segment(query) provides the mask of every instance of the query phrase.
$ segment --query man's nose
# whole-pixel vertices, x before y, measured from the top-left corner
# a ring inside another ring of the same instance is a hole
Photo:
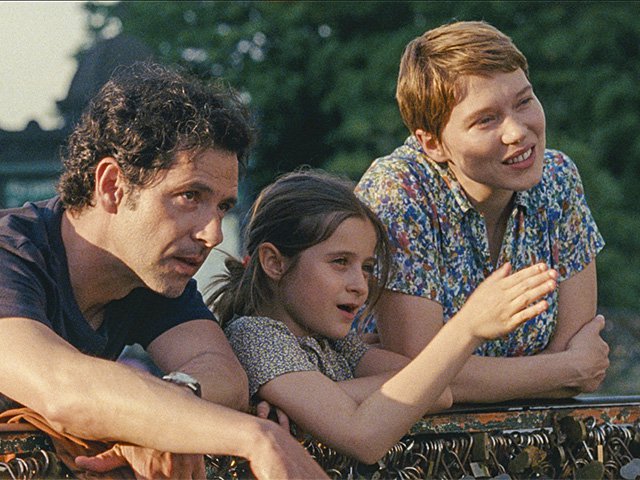
[[[222,221],[222,216],[215,214],[207,220],[204,223],[200,228],[198,228],[195,234],[195,239],[203,243],[205,247],[211,249],[223,242]]]

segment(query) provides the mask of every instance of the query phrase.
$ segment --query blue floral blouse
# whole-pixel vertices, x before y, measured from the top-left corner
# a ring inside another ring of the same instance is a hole
[[[372,208],[386,226],[394,249],[394,273],[387,287],[391,290],[430,299],[442,305],[445,322],[455,314],[474,290],[494,269],[491,261],[486,226],[483,218],[466,196],[460,184],[446,165],[428,160],[416,138],[412,136],[390,155],[375,160],[357,185],[356,194]],[[514,206],[510,216],[497,265],[510,261],[515,271],[543,260],[559,272],[559,281],[565,280],[586,267],[603,247],[604,243],[586,202],[580,176],[573,161],[560,151],[545,150],[542,180],[530,190],[515,193]],[[475,353],[490,356],[516,356],[537,354],[546,347],[556,327],[558,310],[556,289],[547,299],[551,307],[545,312],[523,324],[507,337],[484,343]]]

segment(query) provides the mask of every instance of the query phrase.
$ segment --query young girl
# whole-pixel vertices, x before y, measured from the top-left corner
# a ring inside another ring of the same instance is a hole
[[[350,328],[356,313],[364,306],[371,308],[388,278],[389,254],[385,231],[377,218],[353,195],[351,184],[325,174],[307,171],[285,175],[264,190],[253,205],[245,232],[246,257],[244,262],[227,259],[227,273],[214,284],[219,287],[208,300],[223,325],[233,348],[248,374],[252,400],[263,399],[282,410],[305,431],[339,451],[367,463],[377,462],[427,411],[450,406],[451,397],[446,388],[477,346],[484,341],[505,335],[518,325],[545,310],[548,303],[540,299],[555,288],[556,272],[539,263],[512,274],[508,264],[502,266],[482,283],[460,311],[413,361],[394,353],[365,345]]]

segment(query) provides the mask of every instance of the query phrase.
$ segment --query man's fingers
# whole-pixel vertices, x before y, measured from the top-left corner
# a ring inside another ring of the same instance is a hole
[[[201,460],[196,466],[195,470],[194,468],[194,473],[193,478],[197,480],[205,480],[206,478],[206,472],[205,465],[204,456],[200,456]]]
[[[107,472],[120,467],[128,465],[126,458],[122,457],[116,444],[112,448],[98,455],[89,457],[87,456],[79,456],[75,458],[75,462],[78,467],[100,473]]]
[[[597,326],[598,332],[599,332],[603,330],[605,326],[605,319],[603,315],[599,314],[591,321]]]
[[[169,454],[171,456],[166,458],[164,463],[165,467],[162,471],[164,478],[195,479],[205,479],[205,473],[204,456],[195,454]]]

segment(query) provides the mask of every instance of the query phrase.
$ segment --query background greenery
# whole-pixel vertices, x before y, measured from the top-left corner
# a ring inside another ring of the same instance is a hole
[[[566,151],[579,166],[592,211],[608,245],[598,259],[600,305],[640,311],[640,207],[636,190],[640,171],[640,2],[525,2],[509,1],[427,2],[185,2],[123,2],[115,4],[89,3],[90,21],[96,40],[120,29],[145,41],[162,61],[181,64],[206,77],[220,77],[242,91],[257,117],[261,135],[241,191],[246,202],[250,202],[255,192],[279,174],[304,163],[348,175],[356,181],[374,158],[388,153],[405,139],[407,132],[400,119],[394,97],[398,63],[405,44],[428,29],[452,20],[486,20],[511,36],[529,60],[532,82],[546,110],[548,146]]]

